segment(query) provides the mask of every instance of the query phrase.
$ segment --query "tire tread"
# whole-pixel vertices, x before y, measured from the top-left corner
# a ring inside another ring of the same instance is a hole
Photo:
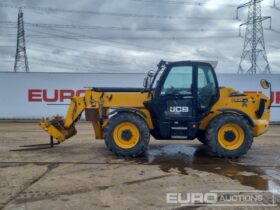
[[[227,158],[237,158],[245,154],[251,148],[253,141],[253,130],[248,121],[243,117],[239,115],[233,114],[221,114],[215,118],[211,121],[208,128],[206,132],[206,137],[205,139],[207,144],[213,153],[215,153],[218,157]],[[242,146],[236,150],[231,151],[221,148],[221,147],[218,142],[217,137],[217,133],[220,127],[225,124],[230,122],[234,122],[239,124],[243,129],[245,133],[245,141]]]
[[[143,118],[134,113],[129,113],[123,112],[125,113],[120,113],[113,116],[109,121],[107,125],[104,130],[104,134],[105,144],[110,151],[116,155],[120,157],[136,157],[142,155],[147,149],[149,144],[150,136],[150,132],[147,124]],[[137,145],[134,147],[130,149],[123,149],[118,147],[114,142],[114,140],[112,136],[113,134],[114,129],[117,124],[123,122],[131,122],[135,124],[138,128],[140,133],[140,139]]]

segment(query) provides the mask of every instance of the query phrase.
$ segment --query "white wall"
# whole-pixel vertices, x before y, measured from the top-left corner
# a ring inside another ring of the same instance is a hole
[[[78,73],[0,73],[0,119],[36,119],[44,117],[48,117],[59,114],[64,116],[70,103],[68,98],[73,94],[78,92],[78,93],[86,87],[98,86],[119,87],[141,87],[143,82],[144,74],[100,74]],[[268,91],[261,89],[259,83],[260,79],[265,78],[271,82],[274,93],[274,106],[279,106],[272,109],[272,121],[280,121],[280,79],[280,75],[247,75],[225,74],[219,74],[218,79],[221,86],[226,86],[233,87],[242,91],[262,91],[269,95]],[[47,102],[46,99],[53,99],[53,102]]]

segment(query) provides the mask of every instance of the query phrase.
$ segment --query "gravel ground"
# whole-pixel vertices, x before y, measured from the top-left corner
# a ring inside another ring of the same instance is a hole
[[[151,140],[149,149],[143,157],[125,160],[114,156],[107,150],[103,141],[95,140],[91,124],[82,122],[77,125],[78,135],[53,148],[45,148],[40,150],[10,151],[18,149],[25,149],[24,145],[48,143],[48,136],[38,127],[37,123],[25,123],[1,122],[0,127],[0,209],[105,209],[256,209],[280,209],[280,126],[272,125],[269,132],[256,139],[251,150],[244,156],[237,160],[227,160],[214,157],[207,148],[197,141],[159,141]],[[206,195],[218,195],[218,202],[211,205],[201,204],[187,207],[189,197],[192,201],[194,195],[200,198],[201,192],[205,196],[203,200],[207,202]],[[234,198],[235,195],[243,198],[239,200],[227,200],[224,198]],[[175,203],[167,203],[167,196]],[[261,198],[258,202],[250,198]]]

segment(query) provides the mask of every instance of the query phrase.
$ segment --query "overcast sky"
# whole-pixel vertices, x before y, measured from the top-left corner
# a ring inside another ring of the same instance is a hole
[[[204,60],[219,61],[216,72],[237,73],[243,46],[243,38],[238,36],[239,25],[247,19],[247,8],[240,9],[240,20],[235,19],[237,5],[247,2],[240,0],[229,1],[213,0],[124,0],[5,0],[0,0],[0,71],[13,71],[14,59],[16,48],[16,27],[15,23],[17,19],[18,7],[23,7],[26,37],[26,43],[30,72],[52,71],[63,72],[67,71],[86,72],[145,72],[154,68],[161,58],[168,61],[185,60]],[[266,48],[272,72],[280,74],[280,0],[276,0],[277,8],[272,8],[273,0],[263,0],[262,16],[272,16],[272,30],[268,30],[269,20],[263,23]],[[246,34],[243,28],[242,35]]]

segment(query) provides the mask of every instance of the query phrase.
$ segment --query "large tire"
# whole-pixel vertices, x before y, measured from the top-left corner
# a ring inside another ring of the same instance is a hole
[[[211,121],[209,126],[206,132],[205,139],[207,144],[210,148],[217,156],[227,158],[237,158],[243,155],[250,149],[253,142],[253,130],[248,121],[243,117],[238,115],[232,114],[223,114],[218,116]]]
[[[150,138],[150,132],[147,124],[145,120],[141,117],[136,114],[132,113],[119,113],[110,118],[108,123],[105,129],[105,143],[109,150],[113,152],[115,155],[123,157],[131,156],[132,157],[136,157],[141,155],[147,150]]]

